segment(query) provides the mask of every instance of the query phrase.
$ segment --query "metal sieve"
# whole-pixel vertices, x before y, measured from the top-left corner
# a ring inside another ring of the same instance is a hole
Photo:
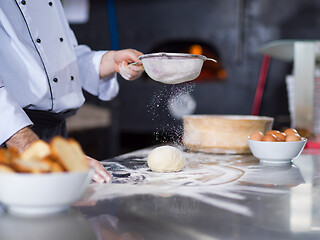
[[[215,59],[208,58],[202,55],[189,54],[181,53],[166,53],[162,52],[160,53],[155,53],[142,55],[138,58],[142,63],[145,70],[149,77],[156,81],[158,81],[167,84],[176,84],[193,80],[198,77],[201,71],[204,61],[208,60],[216,62]]]

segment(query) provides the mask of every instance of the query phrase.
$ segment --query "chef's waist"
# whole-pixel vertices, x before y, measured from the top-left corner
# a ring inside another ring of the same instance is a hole
[[[78,109],[73,109],[67,110],[63,112],[56,113],[48,111],[40,110],[27,109],[23,109],[28,116],[33,122],[36,121],[42,121],[55,123],[60,122],[62,122],[66,120],[66,118],[71,117],[69,116],[75,115]]]

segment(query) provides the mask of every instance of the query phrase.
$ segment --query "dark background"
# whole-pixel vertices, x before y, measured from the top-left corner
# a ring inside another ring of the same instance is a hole
[[[263,56],[257,51],[259,47],[271,41],[282,39],[319,39],[320,31],[320,1],[314,0],[164,0],[137,0],[133,1],[125,0],[115,0],[115,12],[120,49],[133,48],[145,53],[150,53],[158,46],[165,43],[176,41],[187,41],[202,42],[212,47],[219,54],[219,61],[227,71],[228,77],[223,81],[216,81],[200,83],[189,83],[176,86],[168,86],[148,80],[145,74],[133,82],[126,81],[119,76],[120,92],[116,99],[103,105],[111,109],[113,114],[113,124],[102,145],[113,148],[102,157],[106,157],[178,138],[181,131],[181,120],[173,118],[168,111],[167,100],[176,92],[187,88],[197,104],[195,114],[251,114],[252,105]],[[260,110],[259,115],[275,117],[274,128],[279,129],[290,125],[285,78],[292,70],[292,63],[272,58],[270,64]],[[84,24],[71,24],[79,43],[88,45],[95,50],[108,50],[115,46],[111,44],[112,36],[115,32],[109,25],[112,15],[108,14],[107,0],[91,0],[90,5],[90,21]],[[155,109],[153,105],[154,98],[159,95],[162,97],[160,107]],[[96,98],[85,93],[88,101],[101,104]],[[92,139],[98,137],[93,132]]]

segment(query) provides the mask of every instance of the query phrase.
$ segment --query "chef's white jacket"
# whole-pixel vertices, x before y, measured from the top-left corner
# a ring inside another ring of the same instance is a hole
[[[84,103],[82,88],[103,100],[109,100],[117,95],[119,88],[115,73],[103,79],[99,79],[99,68],[101,59],[105,51],[92,51],[88,46],[78,45],[77,41],[67,22],[60,0],[0,0],[0,122],[0,144],[4,142],[23,127],[33,124],[22,108],[60,112],[78,108]]]

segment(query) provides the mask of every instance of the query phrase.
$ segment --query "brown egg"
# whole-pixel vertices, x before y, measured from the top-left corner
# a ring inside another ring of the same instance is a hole
[[[262,139],[262,141],[273,142],[277,142],[278,141],[275,135],[273,134],[269,134],[265,135]]]
[[[262,132],[260,131],[257,131],[253,132],[250,136],[250,140],[259,141],[261,141],[264,136]]]
[[[291,134],[286,137],[286,142],[301,141],[301,136],[298,134]]]
[[[292,134],[297,134],[298,133],[296,129],[290,128],[288,129],[287,129],[283,132],[288,136]]]
[[[276,133],[280,133],[280,131],[276,130],[269,130],[271,131],[267,131],[265,134],[265,135],[270,134],[274,134],[275,136]]]
[[[279,142],[283,142],[286,141],[286,134],[282,132],[277,132],[279,133],[274,133],[274,134],[278,140]]]

